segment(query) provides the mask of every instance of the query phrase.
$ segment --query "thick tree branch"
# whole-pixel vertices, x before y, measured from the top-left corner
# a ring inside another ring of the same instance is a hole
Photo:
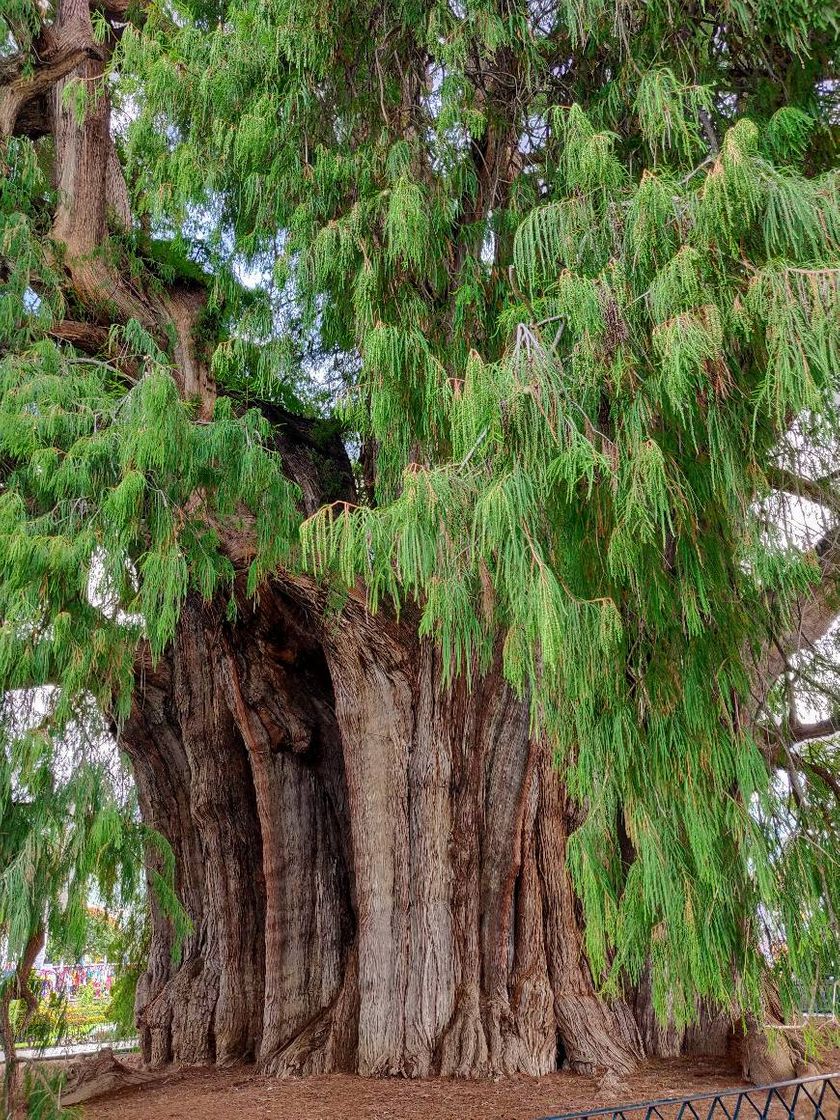
[[[94,42],[89,32],[89,20],[76,16],[53,28],[46,28],[33,46],[33,60],[19,54],[5,61],[0,70],[0,141],[8,139],[14,132],[18,116],[27,103],[40,96],[69,74],[87,58],[104,59],[102,49]],[[33,67],[28,71],[27,64]]]
[[[794,473],[785,468],[774,466],[766,471],[768,481],[773,488],[794,496],[802,498],[835,511],[840,510],[840,496],[835,487],[826,484],[827,480],[814,480]]]
[[[789,742],[798,743],[827,738],[840,732],[840,719],[832,717],[806,724],[796,721],[791,721],[787,728]]]
[[[108,330],[104,327],[91,323],[65,319],[53,322],[48,332],[55,339],[68,342],[87,354],[94,355],[99,353],[105,349],[108,339]]]
[[[813,550],[820,572],[820,581],[801,595],[792,612],[792,625],[786,633],[771,636],[756,666],[754,677],[756,694],[760,708],[773,685],[799,651],[811,648],[826,635],[840,614],[840,525],[821,538]]]
[[[69,343],[85,354],[93,358],[101,356],[131,383],[135,385],[142,373],[141,364],[137,359],[126,355],[111,343],[109,332],[105,327],[94,323],[71,320],[58,320],[50,326],[48,334],[57,340]]]
[[[805,801],[805,792],[799,779],[801,774],[809,778],[816,777],[830,789],[840,805],[840,778],[826,765],[791,748],[797,743],[811,741],[836,733],[840,728],[840,721],[821,721],[812,725],[797,725],[793,727],[763,727],[759,741],[768,764],[771,768],[785,771],[789,776],[793,793],[800,805]]]
[[[809,759],[803,759],[802,762],[805,769],[808,770],[825,784],[832,792],[839,806],[840,804],[840,781],[837,776],[828,769],[828,767]]]
[[[53,263],[64,275],[77,303],[87,309],[87,322],[64,321],[53,328],[54,337],[63,338],[88,353],[103,352],[134,379],[132,369],[108,351],[106,325],[135,319],[156,338],[163,349],[168,349],[170,327],[175,328],[171,355],[174,374],[184,397],[199,400],[200,417],[207,420],[212,414],[215,386],[205,351],[195,343],[196,329],[207,295],[199,285],[177,284],[160,294],[133,280],[128,271],[117,267],[104,250],[114,223],[129,229],[131,222],[128,193],[110,129],[110,108],[106,67],[112,43],[96,44],[91,19],[91,0],[61,0],[55,24],[39,38],[49,37],[49,58],[57,58],[58,43],[73,45],[62,76],[51,80],[51,128],[55,142],[55,183],[58,198],[49,239],[55,247]],[[62,96],[70,81],[84,82],[89,97],[82,120]],[[94,4],[110,19],[120,19],[128,12],[121,0],[106,0]],[[10,111],[10,127],[14,127],[14,114]],[[42,65],[35,74],[47,74]]]

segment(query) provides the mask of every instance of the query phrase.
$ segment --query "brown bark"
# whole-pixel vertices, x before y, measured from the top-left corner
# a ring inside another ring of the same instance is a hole
[[[45,27],[32,46],[36,64],[27,72],[24,56],[15,56],[0,61],[0,143],[15,133],[19,118],[29,104],[39,98],[62,78],[74,71],[88,58],[101,59],[103,53],[89,34],[89,10],[86,2],[82,7],[66,4],[63,13],[53,27]]]
[[[182,653],[147,676],[142,701],[123,735],[123,743],[134,765],[143,816],[170,841],[176,856],[179,891],[194,927],[185,942],[179,965],[173,976],[173,933],[158,904],[154,903],[154,931],[149,967],[139,990],[144,1009],[140,1025],[144,1058],[157,1065],[176,1055],[183,1061],[227,1064],[255,1056],[262,1027],[258,1015],[263,1002],[264,953],[262,935],[264,903],[260,867],[260,834],[245,750],[222,698],[221,666],[215,664],[207,673],[206,644],[208,637],[201,607],[190,601],[184,610],[179,635]]]
[[[557,1018],[561,1035],[567,1040],[567,1056],[571,1066],[587,1072],[603,1066],[624,1073],[635,1058],[644,1055],[643,1044],[629,1008],[621,1002],[612,1014],[597,996],[586,965],[575,897],[565,865],[565,847],[569,833],[568,823],[571,813],[561,782],[546,753],[542,761],[543,775],[542,794],[544,809],[540,822],[541,868],[543,875],[555,879],[554,896],[556,900],[546,949],[550,965]]]
[[[96,42],[91,16],[92,0],[60,0],[53,22],[43,25],[29,52],[0,62],[0,146],[16,132],[37,137],[49,131],[54,139],[53,174],[56,199],[47,255],[54,269],[64,278],[66,291],[83,311],[82,319],[57,323],[53,334],[91,352],[92,346],[108,353],[107,332],[111,326],[137,320],[169,355],[183,397],[197,401],[199,419],[211,417],[216,391],[206,354],[195,344],[196,327],[207,297],[199,284],[185,280],[171,284],[163,295],[157,287],[131,279],[131,271],[117,259],[109,230],[131,228],[129,195],[111,132],[111,108],[107,88],[107,65],[128,7],[122,0],[95,4],[110,21],[105,43]],[[120,364],[131,380],[137,380],[134,361]],[[84,90],[82,109],[73,92]]]
[[[599,1001],[583,955],[575,899],[565,870],[566,800],[544,747],[530,738],[527,709],[492,671],[472,688],[439,689],[440,662],[431,647],[416,640],[411,623],[370,617],[353,597],[338,617],[325,620],[316,588],[277,583],[261,592],[259,613],[232,626],[218,612],[190,599],[166,663],[147,676],[124,734],[145,806],[177,852],[183,897],[195,925],[180,965],[169,964],[171,933],[158,910],[152,960],[138,1000],[147,1059],[232,1060],[257,1052],[265,1069],[280,1074],[351,1070],[370,1075],[545,1073],[566,1059],[574,1068],[628,1070],[643,1050],[630,1010]],[[249,1021],[223,1037],[219,1008],[226,977],[237,977]],[[230,834],[231,818],[243,822],[250,848]],[[264,962],[254,950],[255,930],[265,953]]]
[[[350,1069],[368,1075],[540,1075],[566,1062],[575,1070],[627,1072],[645,1050],[683,1046],[652,1024],[646,993],[609,1005],[598,995],[584,955],[579,909],[566,868],[566,846],[576,818],[544,743],[531,738],[527,703],[512,695],[497,666],[473,683],[441,689],[439,655],[416,637],[415,619],[371,618],[356,594],[335,614],[312,582],[279,574],[252,603],[237,580],[239,620],[228,622],[223,603],[187,598],[172,647],[156,666],[140,657],[133,709],[120,737],[134,770],[143,818],[169,841],[175,856],[177,889],[192,924],[180,947],[156,893],[151,893],[153,932],[148,968],[138,988],[138,1021],[144,1058],[150,1063],[259,1061],[279,1075]],[[182,396],[197,399],[199,419],[210,418],[216,393],[206,356],[194,341],[205,294],[193,283],[143,287],[115,262],[108,230],[129,224],[128,195],[111,135],[105,75],[109,47],[93,43],[89,0],[61,0],[54,24],[42,32],[32,76],[6,63],[0,75],[0,138],[27,129],[54,134],[57,201],[51,233],[52,263],[64,276],[75,316],[54,325],[54,338],[108,358],[109,327],[135,319],[168,346]],[[300,486],[306,513],[328,500],[355,497],[352,471],[337,435],[265,405],[285,468]],[[490,128],[474,154],[481,169],[474,221],[503,198],[516,145],[503,122]],[[245,534],[218,526],[229,556],[242,572],[252,546]],[[88,108],[80,120],[66,102],[67,84],[75,80],[88,87]],[[160,870],[162,856],[150,846],[149,871]],[[118,18],[127,6],[114,0],[102,8]],[[824,612],[804,620],[819,631]],[[122,365],[130,381],[143,369]]]
[[[11,1002],[20,999],[24,1005],[24,1011],[17,1023],[17,1033],[24,1033],[37,1009],[37,1000],[29,985],[29,977],[38,955],[45,943],[45,930],[40,926],[30,937],[19,960],[15,975],[4,981],[0,994],[0,1042],[4,1056],[2,1104],[4,1115],[8,1120],[16,1120],[24,1115],[25,1103],[21,1097],[19,1071],[20,1062],[16,1055],[15,1034],[11,1020]]]
[[[66,1072],[66,1078],[61,1095],[61,1106],[71,1108],[107,1094],[112,1094],[122,1089],[148,1085],[161,1076],[134,1068],[117,1059],[109,1046],[86,1056],[69,1066]]]

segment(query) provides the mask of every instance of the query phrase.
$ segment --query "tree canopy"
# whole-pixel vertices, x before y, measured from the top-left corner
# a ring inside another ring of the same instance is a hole
[[[0,17],[0,160],[0,690],[54,687],[57,700],[39,727],[35,768],[10,730],[0,760],[3,837],[82,710],[93,705],[118,727],[129,710],[141,646],[163,653],[188,590],[212,600],[248,565],[250,595],[276,570],[324,582],[334,612],[359,588],[372,612],[404,612],[442,651],[443,679],[476,678],[500,655],[507,681],[529,700],[533,734],[547,741],[582,817],[568,850],[594,976],[611,993],[651,965],[655,1007],[680,1023],[695,1016],[698,997],[750,1014],[760,1006],[771,975],[789,1007],[808,997],[840,960],[840,758],[835,744],[840,497],[835,466],[840,432],[840,218],[836,12],[828,0],[644,3],[633,0],[243,0],[90,5],[13,0]],[[356,462],[357,498],[308,508],[273,441],[264,403],[339,426]],[[84,203],[52,174],[57,149],[107,102],[128,198],[107,183],[102,227],[92,234],[78,218]],[[63,63],[49,32],[78,9],[93,77],[64,83],[52,130],[39,121],[40,98]],[[202,385],[179,378],[176,322],[189,303],[189,330],[211,373]],[[0,878],[0,932],[13,930],[3,901],[17,890],[13,861]]]

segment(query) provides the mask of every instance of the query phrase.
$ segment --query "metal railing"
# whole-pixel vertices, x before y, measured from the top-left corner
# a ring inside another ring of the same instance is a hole
[[[746,1089],[733,1089],[684,1097],[672,1097],[619,1106],[609,1106],[548,1117],[543,1120],[840,1120],[840,1071]]]

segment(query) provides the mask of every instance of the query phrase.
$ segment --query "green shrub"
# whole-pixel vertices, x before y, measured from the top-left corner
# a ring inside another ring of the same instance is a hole
[[[70,1003],[63,997],[53,993],[40,1003],[36,1012],[24,1030],[16,1034],[16,1043],[21,1046],[38,1048],[88,1040],[95,1031],[109,1023],[108,1011],[109,1005],[104,1000],[94,1001],[91,984],[81,988],[78,1002]],[[19,1003],[13,1010],[13,1024],[20,1019],[22,1007]]]

